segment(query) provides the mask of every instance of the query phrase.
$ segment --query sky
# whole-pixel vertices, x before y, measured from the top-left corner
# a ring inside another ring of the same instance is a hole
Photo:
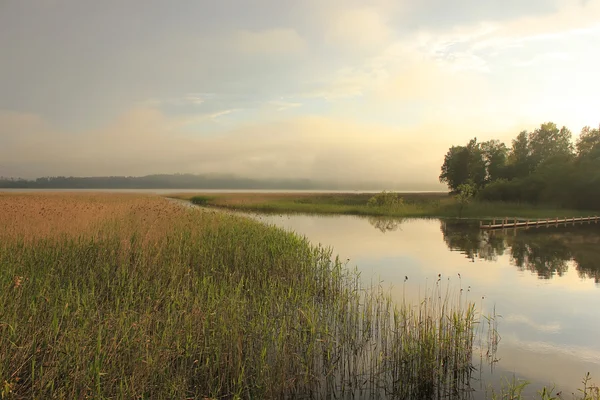
[[[45,176],[144,175],[154,173],[227,173],[256,178],[303,178],[344,181],[386,181],[408,190],[414,181],[442,189],[438,179],[444,156],[449,147],[466,143],[470,138],[511,140],[523,129],[532,130],[547,120],[568,127],[576,136],[585,125],[598,126],[600,119],[600,0],[368,0],[209,0],[0,0],[0,175],[27,178]]]

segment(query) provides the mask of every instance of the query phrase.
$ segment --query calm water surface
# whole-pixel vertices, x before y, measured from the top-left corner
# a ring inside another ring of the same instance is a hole
[[[332,247],[342,260],[349,259],[348,266],[358,268],[365,283],[379,283],[388,288],[396,299],[421,297],[436,284],[438,277],[456,293],[463,292],[484,315],[497,314],[497,330],[501,338],[494,358],[497,362],[480,362],[473,386],[481,394],[491,385],[497,388],[503,379],[525,379],[532,382],[527,391],[532,394],[542,385],[555,385],[565,393],[575,392],[586,372],[590,372],[596,383],[600,383],[600,223],[576,227],[554,227],[490,233],[462,223],[432,219],[402,220],[348,216],[260,215],[254,217],[306,236],[314,243]],[[487,349],[485,343],[476,355],[478,359]]]

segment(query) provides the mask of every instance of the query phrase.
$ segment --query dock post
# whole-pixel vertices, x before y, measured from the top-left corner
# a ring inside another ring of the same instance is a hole
[[[514,225],[515,229],[517,226],[517,220],[518,219],[514,218]]]
[[[546,223],[546,228],[550,227],[549,226],[549,218],[547,218]]]
[[[493,219],[492,224],[493,225],[497,224],[496,223],[496,219]]]
[[[526,227],[529,227],[529,219],[527,219],[526,222]]]

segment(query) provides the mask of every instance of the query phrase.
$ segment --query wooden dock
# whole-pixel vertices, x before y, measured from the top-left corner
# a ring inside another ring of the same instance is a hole
[[[493,230],[498,229],[523,228],[548,226],[569,225],[581,224],[586,223],[591,224],[592,222],[597,224],[600,219],[598,216],[589,216],[589,217],[557,218],[552,218],[532,220],[522,220],[505,218],[501,220],[494,219],[490,224],[484,224],[480,220],[480,228],[483,229]]]

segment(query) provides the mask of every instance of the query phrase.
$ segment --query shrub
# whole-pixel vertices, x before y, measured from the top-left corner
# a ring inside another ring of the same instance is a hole
[[[402,207],[404,204],[403,198],[396,193],[392,192],[383,191],[383,192],[377,194],[369,199],[367,203],[367,207],[374,207],[397,208]]]

